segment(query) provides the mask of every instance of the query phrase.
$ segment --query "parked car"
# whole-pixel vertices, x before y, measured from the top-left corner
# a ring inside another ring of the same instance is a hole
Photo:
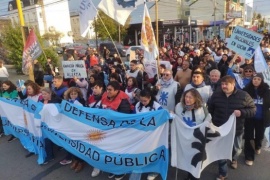
[[[127,60],[130,61],[130,53],[131,51],[135,51],[136,52],[138,50],[142,51],[143,50],[141,46],[130,46],[126,51]]]
[[[58,54],[63,54],[63,48],[56,46],[52,48],[54,49],[54,51]]]
[[[121,57],[125,57],[126,55],[126,48],[121,44],[117,42],[115,42],[115,46],[112,42],[106,42],[104,43],[100,43],[99,50],[100,54],[102,54],[105,46],[110,52],[110,54],[111,58],[114,54],[118,54],[117,51],[117,49]],[[116,49],[115,47],[116,45]]]
[[[85,52],[87,51],[87,47],[89,47],[85,44],[81,43],[74,43],[70,44],[67,44],[65,47],[65,51],[69,54],[73,55],[74,58],[74,54],[76,50],[76,52],[79,60],[80,59],[84,56],[85,56]]]

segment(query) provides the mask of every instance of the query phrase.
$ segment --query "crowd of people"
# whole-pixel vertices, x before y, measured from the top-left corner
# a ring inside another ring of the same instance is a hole
[[[233,155],[230,167],[237,170],[237,160],[242,151],[242,140],[245,139],[244,147],[245,163],[249,166],[253,165],[256,155],[260,154],[263,147],[262,142],[264,138],[265,129],[270,126],[270,102],[269,98],[270,92],[269,87],[270,77],[269,70],[262,72],[256,72],[254,68],[254,59],[243,59],[227,48],[224,41],[215,38],[208,41],[201,41],[197,44],[181,43],[174,47],[170,46],[159,48],[159,60],[169,62],[169,67],[161,63],[158,69],[158,74],[153,78],[149,78],[143,67],[143,51],[136,50],[136,59],[130,61],[130,65],[128,68],[116,54],[112,59],[106,49],[99,54],[93,49],[89,48],[84,57],[88,78],[78,78],[66,79],[55,72],[49,57],[43,71],[42,65],[34,60],[34,69],[35,81],[28,80],[24,83],[25,89],[15,86],[8,78],[8,73],[0,60],[0,79],[2,83],[1,97],[10,98],[31,99],[45,104],[52,103],[59,103],[63,100],[79,105],[91,108],[108,109],[122,113],[139,113],[167,109],[172,115],[176,114],[189,126],[195,126],[203,122],[209,112],[212,116],[212,123],[216,126],[220,126],[227,122],[231,114],[236,115],[236,132],[232,148]],[[63,165],[71,164],[71,168],[76,172],[80,172],[84,168],[85,162],[67,151],[66,157],[59,163]],[[270,70],[270,52],[269,39],[264,38],[261,44],[261,49]],[[228,177],[227,166],[227,160],[220,160],[217,180],[223,180]],[[45,144],[47,156],[45,164],[54,160],[53,143],[47,138]],[[107,178],[115,178],[115,180],[121,180],[126,174],[109,174]],[[142,175],[133,173],[129,176],[131,180],[140,179]],[[91,176],[95,177],[99,175],[101,170],[94,167]],[[158,173],[148,173],[148,180],[152,180],[158,177]],[[68,53],[66,61],[77,59]],[[196,179],[189,172],[186,179]],[[17,137],[11,136],[9,142],[13,141]],[[270,150],[268,142],[265,150]],[[46,82],[49,86],[43,87]]]

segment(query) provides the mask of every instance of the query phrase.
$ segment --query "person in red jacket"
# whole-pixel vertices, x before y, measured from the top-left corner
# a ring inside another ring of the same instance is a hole
[[[125,113],[130,113],[132,110],[132,106],[129,101],[129,98],[127,94],[120,90],[120,84],[116,81],[110,81],[107,86],[106,92],[104,93],[102,97],[101,102],[103,109],[110,109],[118,112]],[[124,174],[117,175],[110,173],[108,176],[110,179],[114,177],[116,178],[114,179],[121,179],[126,175]]]

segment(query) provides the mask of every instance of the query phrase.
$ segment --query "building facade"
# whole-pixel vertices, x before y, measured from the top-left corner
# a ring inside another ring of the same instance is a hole
[[[55,32],[53,31],[61,32],[64,36],[60,39],[60,43],[69,43],[73,42],[73,39],[70,32],[71,32],[70,15],[68,4],[68,0],[54,1],[56,0],[22,0],[21,2],[22,4],[25,26],[28,26],[30,28],[34,28],[36,32],[39,32],[41,36],[48,32]],[[19,20],[18,15],[16,0],[14,0],[9,2],[8,6],[8,10],[9,14],[8,17],[10,18],[13,25],[20,24]]]

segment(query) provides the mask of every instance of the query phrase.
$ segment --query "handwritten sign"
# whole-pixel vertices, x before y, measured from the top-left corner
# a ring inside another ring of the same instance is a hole
[[[247,59],[251,59],[253,56],[257,47],[258,47],[260,43],[263,38],[263,35],[257,33],[244,28],[239,26],[236,26],[231,37],[228,41],[227,47]]]
[[[84,61],[82,60],[78,60],[80,61],[62,61],[62,66],[64,74],[64,77],[67,78],[73,78],[75,76],[78,78],[87,78],[87,75]]]

